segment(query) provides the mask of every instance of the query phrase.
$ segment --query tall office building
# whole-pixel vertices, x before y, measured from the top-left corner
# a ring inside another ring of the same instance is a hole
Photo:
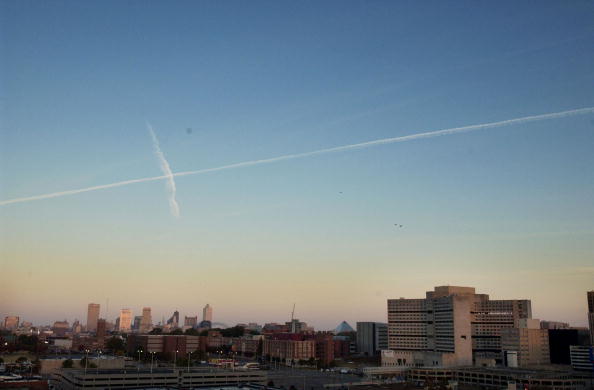
[[[120,332],[128,332],[131,330],[132,322],[132,311],[129,309],[122,309],[120,310],[119,323],[119,328],[118,328]]]
[[[168,325],[173,328],[175,328],[179,327],[179,313],[176,309],[173,314],[171,318],[167,320],[167,325]]]
[[[96,337],[97,335],[97,341],[100,348],[103,348],[106,334],[107,326],[106,320],[104,319],[98,319],[97,324]]]
[[[97,328],[97,322],[99,318],[100,310],[100,304],[90,303],[88,305],[87,321],[86,328],[88,332],[96,332]]]
[[[18,316],[6,316],[4,322],[4,328],[8,330],[13,330],[17,329],[19,325],[20,319]]]
[[[212,323],[213,314],[213,310],[211,306],[208,304],[207,303],[203,310],[203,321],[208,321]]]
[[[590,344],[594,346],[594,290],[590,291],[588,291],[588,323],[590,326]]]
[[[475,294],[475,289],[471,287],[442,286],[426,293],[425,299],[388,299],[388,343],[391,350],[406,352],[399,359],[417,364],[446,366],[463,365],[471,365],[479,360],[502,360],[501,345],[501,330],[505,328],[513,328],[519,319],[532,317],[530,300],[490,300],[488,294]]]
[[[139,330],[141,333],[145,333],[149,332],[152,328],[152,321],[151,308],[149,307],[144,307],[142,311],[142,315],[141,322]]]
[[[377,354],[382,350],[388,349],[388,324],[377,322],[357,322],[356,326],[357,330],[356,334],[357,352],[369,356],[373,356]]]
[[[132,325],[132,330],[136,332],[140,332],[142,317],[143,316],[134,316],[133,322]]]

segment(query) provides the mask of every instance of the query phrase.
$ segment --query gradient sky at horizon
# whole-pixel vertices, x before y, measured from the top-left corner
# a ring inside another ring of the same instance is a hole
[[[590,114],[314,157],[175,179],[181,218],[171,216],[164,181],[160,181],[0,207],[0,316],[15,314],[38,323],[85,317],[88,302],[109,303],[111,321],[123,306],[139,315],[143,306],[151,306],[156,321],[178,309],[182,316],[199,314],[207,302],[214,306],[215,320],[223,323],[286,321],[295,302],[297,317],[321,329],[333,328],[342,321],[386,320],[386,298],[420,297],[437,285],[468,285],[495,298],[531,298],[534,317],[586,326],[586,291],[594,289],[594,115]],[[335,1],[320,2],[62,1],[1,1],[0,10],[0,200],[60,191],[161,174],[145,122],[151,123],[173,172],[192,170],[446,128],[594,106],[594,3],[586,1],[497,2]]]

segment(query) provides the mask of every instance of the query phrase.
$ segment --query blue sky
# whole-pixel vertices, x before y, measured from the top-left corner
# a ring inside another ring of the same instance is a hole
[[[594,106],[594,5],[590,2],[355,2],[70,2],[3,1],[0,5],[1,39],[0,200],[161,175],[145,122],[150,121],[174,173],[439,129]],[[470,284],[497,298],[532,298],[536,316],[585,324],[585,290],[593,288],[594,254],[594,118],[593,114],[520,125],[176,179],[181,218],[170,216],[164,182],[146,183],[52,199],[1,206],[1,294],[12,298],[0,312],[43,321],[82,315],[88,302],[110,300],[112,307],[152,307],[167,314],[176,307],[190,315],[209,301],[223,321],[281,321],[296,301],[303,320],[328,328],[344,320],[385,320],[385,298],[418,295],[438,284]],[[250,311],[238,302],[235,290],[255,292]],[[71,286],[47,293],[53,285]],[[88,293],[67,293],[78,286]],[[351,305],[364,307],[356,317]],[[29,293],[15,293],[25,285]],[[393,223],[406,225],[395,231]]]

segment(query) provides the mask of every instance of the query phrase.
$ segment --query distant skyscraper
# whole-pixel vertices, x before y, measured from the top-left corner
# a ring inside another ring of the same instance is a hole
[[[152,323],[151,308],[149,307],[144,307],[142,313],[142,318],[140,326],[140,332],[143,333],[149,332],[152,328]]]
[[[588,322],[590,326],[590,344],[594,345],[594,290],[590,291],[588,291]]]
[[[196,327],[198,323],[197,318],[198,318],[197,316],[191,317],[185,316],[184,321],[184,326],[192,327]]]
[[[208,304],[204,307],[203,312],[203,321],[208,321],[212,323],[213,314],[213,310],[211,306]]]
[[[132,326],[132,330],[139,332],[141,327],[142,316],[134,316],[133,324]]]
[[[179,327],[179,312],[176,310],[170,318],[168,319],[166,324],[173,328],[175,328]]]
[[[20,321],[20,318],[17,316],[6,316],[5,319],[4,324],[4,328],[8,330],[13,330],[17,329]]]
[[[88,332],[96,332],[97,328],[97,322],[99,318],[100,310],[100,304],[90,303],[88,305],[87,321],[86,328]]]
[[[121,309],[120,313],[119,322],[119,331],[122,332],[128,332],[131,330],[132,320],[132,311],[129,309]]]
[[[77,319],[76,319],[73,324],[72,327],[72,332],[73,334],[77,334],[82,332],[82,327],[79,320]]]

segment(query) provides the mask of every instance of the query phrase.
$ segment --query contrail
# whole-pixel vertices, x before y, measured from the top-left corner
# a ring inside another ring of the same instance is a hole
[[[153,129],[151,125],[147,121],[147,126],[150,134],[152,138],[154,151],[159,161],[161,169],[167,179],[167,186],[169,198],[169,203],[171,212],[174,217],[179,217],[180,213],[179,206],[175,198],[176,194],[176,185],[174,180],[174,176],[170,168],[169,164],[161,150],[159,142]]]
[[[308,152],[286,155],[264,159],[241,162],[222,166],[191,171],[186,171],[173,173],[169,170],[165,175],[159,176],[135,179],[90,187],[53,193],[11,199],[0,201],[0,206],[11,204],[58,197],[86,192],[123,186],[131,184],[167,179],[173,182],[173,177],[202,174],[257,165],[273,163],[281,161],[301,158],[325,154],[359,149],[394,143],[405,142],[419,139],[436,137],[460,133],[514,125],[530,122],[561,118],[594,113],[594,107],[583,108],[551,113],[522,117],[513,119],[432,131],[397,137],[381,139],[359,143],[340,146]]]

